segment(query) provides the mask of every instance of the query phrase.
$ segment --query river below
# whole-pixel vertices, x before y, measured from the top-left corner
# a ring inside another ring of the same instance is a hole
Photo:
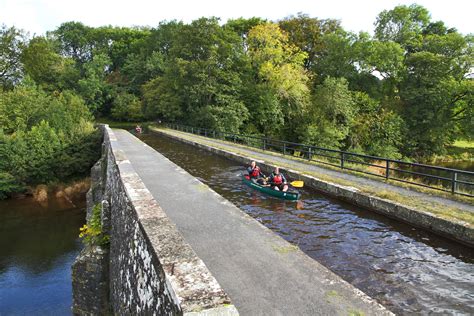
[[[253,190],[242,183],[239,177],[244,167],[235,162],[199,149],[156,135],[142,135],[141,139],[253,217],[293,244],[297,245],[307,254],[346,280],[366,293],[397,314],[443,314],[472,315],[474,308],[474,253],[472,249],[436,235],[410,226],[374,213],[327,197],[309,189],[302,189],[302,199],[297,202],[283,201]]]
[[[81,242],[78,238],[79,229],[85,222],[85,195],[74,201],[73,204],[65,200],[50,199],[47,204],[42,206],[29,197],[20,200],[15,199],[0,201],[0,315],[71,315],[72,294],[71,273],[71,265],[82,248]]]

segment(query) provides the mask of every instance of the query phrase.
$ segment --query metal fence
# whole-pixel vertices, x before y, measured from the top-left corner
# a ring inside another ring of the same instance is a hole
[[[266,151],[270,151],[301,158],[343,169],[362,173],[419,186],[466,196],[474,197],[474,172],[408,162],[397,160],[330,149],[299,143],[277,140],[265,137],[237,134],[176,124],[166,124],[169,128],[177,130],[249,146]]]

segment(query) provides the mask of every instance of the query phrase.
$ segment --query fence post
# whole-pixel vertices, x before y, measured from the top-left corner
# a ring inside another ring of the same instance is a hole
[[[204,130],[205,136],[206,138],[207,136],[207,129]]]
[[[341,152],[341,169],[344,169],[344,152]]]
[[[233,142],[236,143],[236,136],[234,133],[233,138]]]
[[[451,193],[456,193],[457,181],[457,172],[453,171],[452,176],[452,184]]]
[[[283,155],[286,155],[286,144],[284,141],[283,146]]]
[[[312,161],[310,160],[312,160],[312,151],[311,147],[308,147],[308,160]]]
[[[266,148],[266,140],[267,139],[263,138],[263,148],[262,148],[265,152]]]
[[[386,160],[386,164],[385,177],[387,179],[389,179],[389,176],[390,164],[389,160]]]

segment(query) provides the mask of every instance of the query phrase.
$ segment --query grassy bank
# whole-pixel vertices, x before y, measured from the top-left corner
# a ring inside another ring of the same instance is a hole
[[[474,160],[474,140],[458,140],[451,146],[447,147],[447,154],[433,157],[429,162],[431,163],[442,162],[448,162],[461,161]]]

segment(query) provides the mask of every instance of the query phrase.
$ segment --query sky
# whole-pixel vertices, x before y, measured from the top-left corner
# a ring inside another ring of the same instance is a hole
[[[384,9],[389,10],[398,5],[402,4],[409,5],[416,2],[429,10],[434,21],[443,20],[448,27],[456,27],[462,34],[474,33],[474,1],[464,0],[310,0],[237,0],[233,1],[217,0],[166,0],[74,0],[0,0],[0,24],[4,24],[22,29],[33,35],[41,35],[48,31],[56,29],[61,23],[69,21],[79,21],[87,25],[96,27],[104,25],[123,26],[157,26],[160,21],[174,19],[189,22],[200,17],[217,16],[224,22],[229,18],[248,17],[256,16],[275,21],[302,12],[321,19],[328,18],[341,20],[344,29],[355,32],[364,31],[372,33],[377,15]]]

